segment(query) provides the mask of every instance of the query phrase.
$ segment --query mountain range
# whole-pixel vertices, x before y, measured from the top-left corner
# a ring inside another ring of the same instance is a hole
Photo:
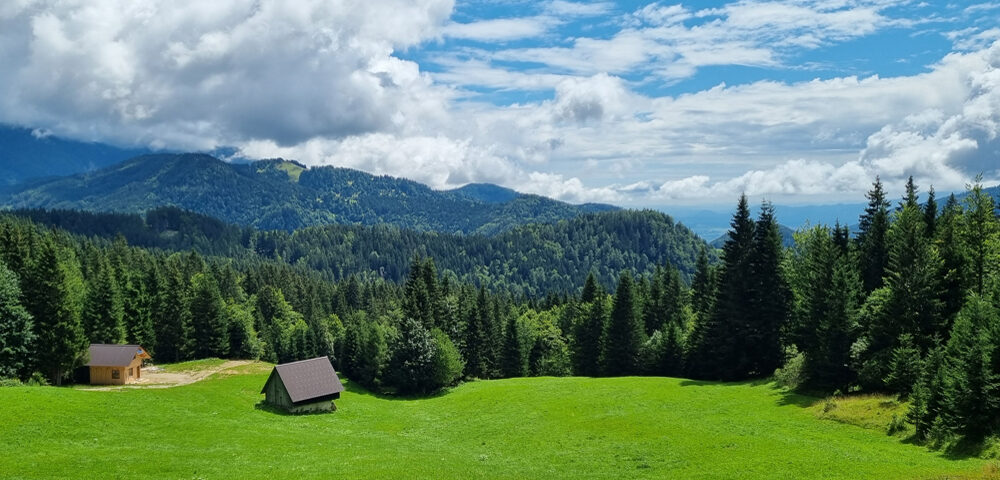
[[[73,209],[108,212],[138,213],[162,206],[173,206],[214,217],[230,223],[266,230],[293,230],[308,226],[331,224],[388,224],[417,231],[469,234],[495,234],[523,224],[552,222],[576,217],[582,214],[618,210],[614,206],[598,204],[574,205],[535,195],[523,194],[494,185],[474,184],[450,191],[438,191],[417,182],[388,176],[378,176],[351,169],[332,167],[307,167],[297,162],[280,159],[258,161],[246,164],[228,163],[205,154],[152,154],[139,156],[109,167],[64,177],[30,180],[8,188],[0,197],[0,205],[9,208]]]

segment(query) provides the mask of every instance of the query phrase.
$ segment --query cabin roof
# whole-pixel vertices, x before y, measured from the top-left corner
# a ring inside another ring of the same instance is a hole
[[[289,363],[276,365],[268,379],[268,383],[277,374],[289,395],[290,399],[294,403],[325,397],[342,392],[344,388],[328,358],[324,356],[317,358]],[[266,389],[266,383],[264,388],[261,393]]]
[[[138,356],[142,358],[151,358],[141,346],[135,345],[91,344],[89,348],[89,355],[90,359],[86,366],[99,366],[110,367],[117,366],[122,367],[130,365],[133,360]]]

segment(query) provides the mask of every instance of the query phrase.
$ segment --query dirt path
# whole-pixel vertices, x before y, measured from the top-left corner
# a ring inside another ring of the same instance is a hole
[[[88,391],[107,391],[131,388],[168,388],[195,383],[217,373],[223,373],[234,368],[257,363],[249,360],[233,360],[222,363],[221,365],[188,371],[166,372],[155,366],[142,369],[142,377],[137,383],[121,386],[108,386],[89,388],[83,388]]]

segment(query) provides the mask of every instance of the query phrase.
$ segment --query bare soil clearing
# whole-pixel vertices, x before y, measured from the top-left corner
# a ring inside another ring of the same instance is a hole
[[[207,367],[202,367],[184,371],[164,371],[158,367],[154,366],[143,368],[142,377],[137,383],[121,386],[115,386],[85,387],[80,389],[90,391],[107,391],[137,388],[167,388],[195,383],[217,373],[228,374],[230,370],[249,365],[262,363],[249,360],[231,360],[218,365]]]

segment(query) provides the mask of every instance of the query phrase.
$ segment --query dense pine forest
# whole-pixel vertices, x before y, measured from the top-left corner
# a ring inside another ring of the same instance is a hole
[[[657,265],[672,264],[686,280],[693,276],[698,253],[707,245],[692,232],[666,215],[650,211],[620,211],[586,215],[552,224],[525,225],[499,235],[454,235],[412,231],[386,225],[368,226],[333,225],[307,228],[293,232],[265,231],[228,225],[216,219],[169,207],[149,211],[143,216],[135,214],[108,214],[59,210],[24,210],[11,213],[82,236],[113,239],[120,235],[131,245],[173,251],[194,250],[203,255],[280,260],[321,272],[328,280],[342,280],[351,275],[375,276],[397,283],[405,280],[413,255],[434,258],[443,276],[518,295],[540,297],[550,293],[565,294],[578,291],[591,270],[605,288],[613,287],[621,270],[629,270],[642,274],[651,273]],[[711,251],[709,260],[716,261],[716,254]]]
[[[705,247],[695,252],[693,266],[666,254],[670,229],[636,229],[633,220],[654,214],[625,212],[515,230],[510,237],[471,237],[517,276],[484,276],[492,267],[458,239],[386,228],[322,227],[292,233],[256,232],[167,208],[140,217],[33,211],[0,218],[0,377],[60,383],[72,375],[90,342],[133,342],[146,346],[160,363],[206,357],[257,358],[280,362],[328,354],[352,380],[377,390],[406,394],[430,393],[462,379],[570,375],[601,376],[658,375],[729,381],[774,376],[796,387],[813,391],[894,393],[912,400],[909,416],[920,440],[979,439],[998,432],[1000,413],[1000,228],[994,200],[976,183],[959,202],[953,195],[940,206],[932,189],[923,197],[911,180],[902,199],[891,202],[878,180],[868,194],[869,204],[855,233],[842,226],[816,226],[796,232],[796,245],[785,249],[771,205],[764,203],[755,217],[745,196],[740,200],[719,259]],[[600,217],[648,256],[638,263],[617,263],[599,248],[560,273],[578,278],[562,283],[529,273],[593,240]],[[357,253],[369,249],[381,256],[389,244],[407,256],[406,268],[386,274]],[[539,279],[547,290],[494,288],[514,278],[526,286]],[[612,289],[598,278],[611,269],[619,270]],[[533,257],[548,244],[562,255]],[[100,232],[105,218],[121,225]]]

